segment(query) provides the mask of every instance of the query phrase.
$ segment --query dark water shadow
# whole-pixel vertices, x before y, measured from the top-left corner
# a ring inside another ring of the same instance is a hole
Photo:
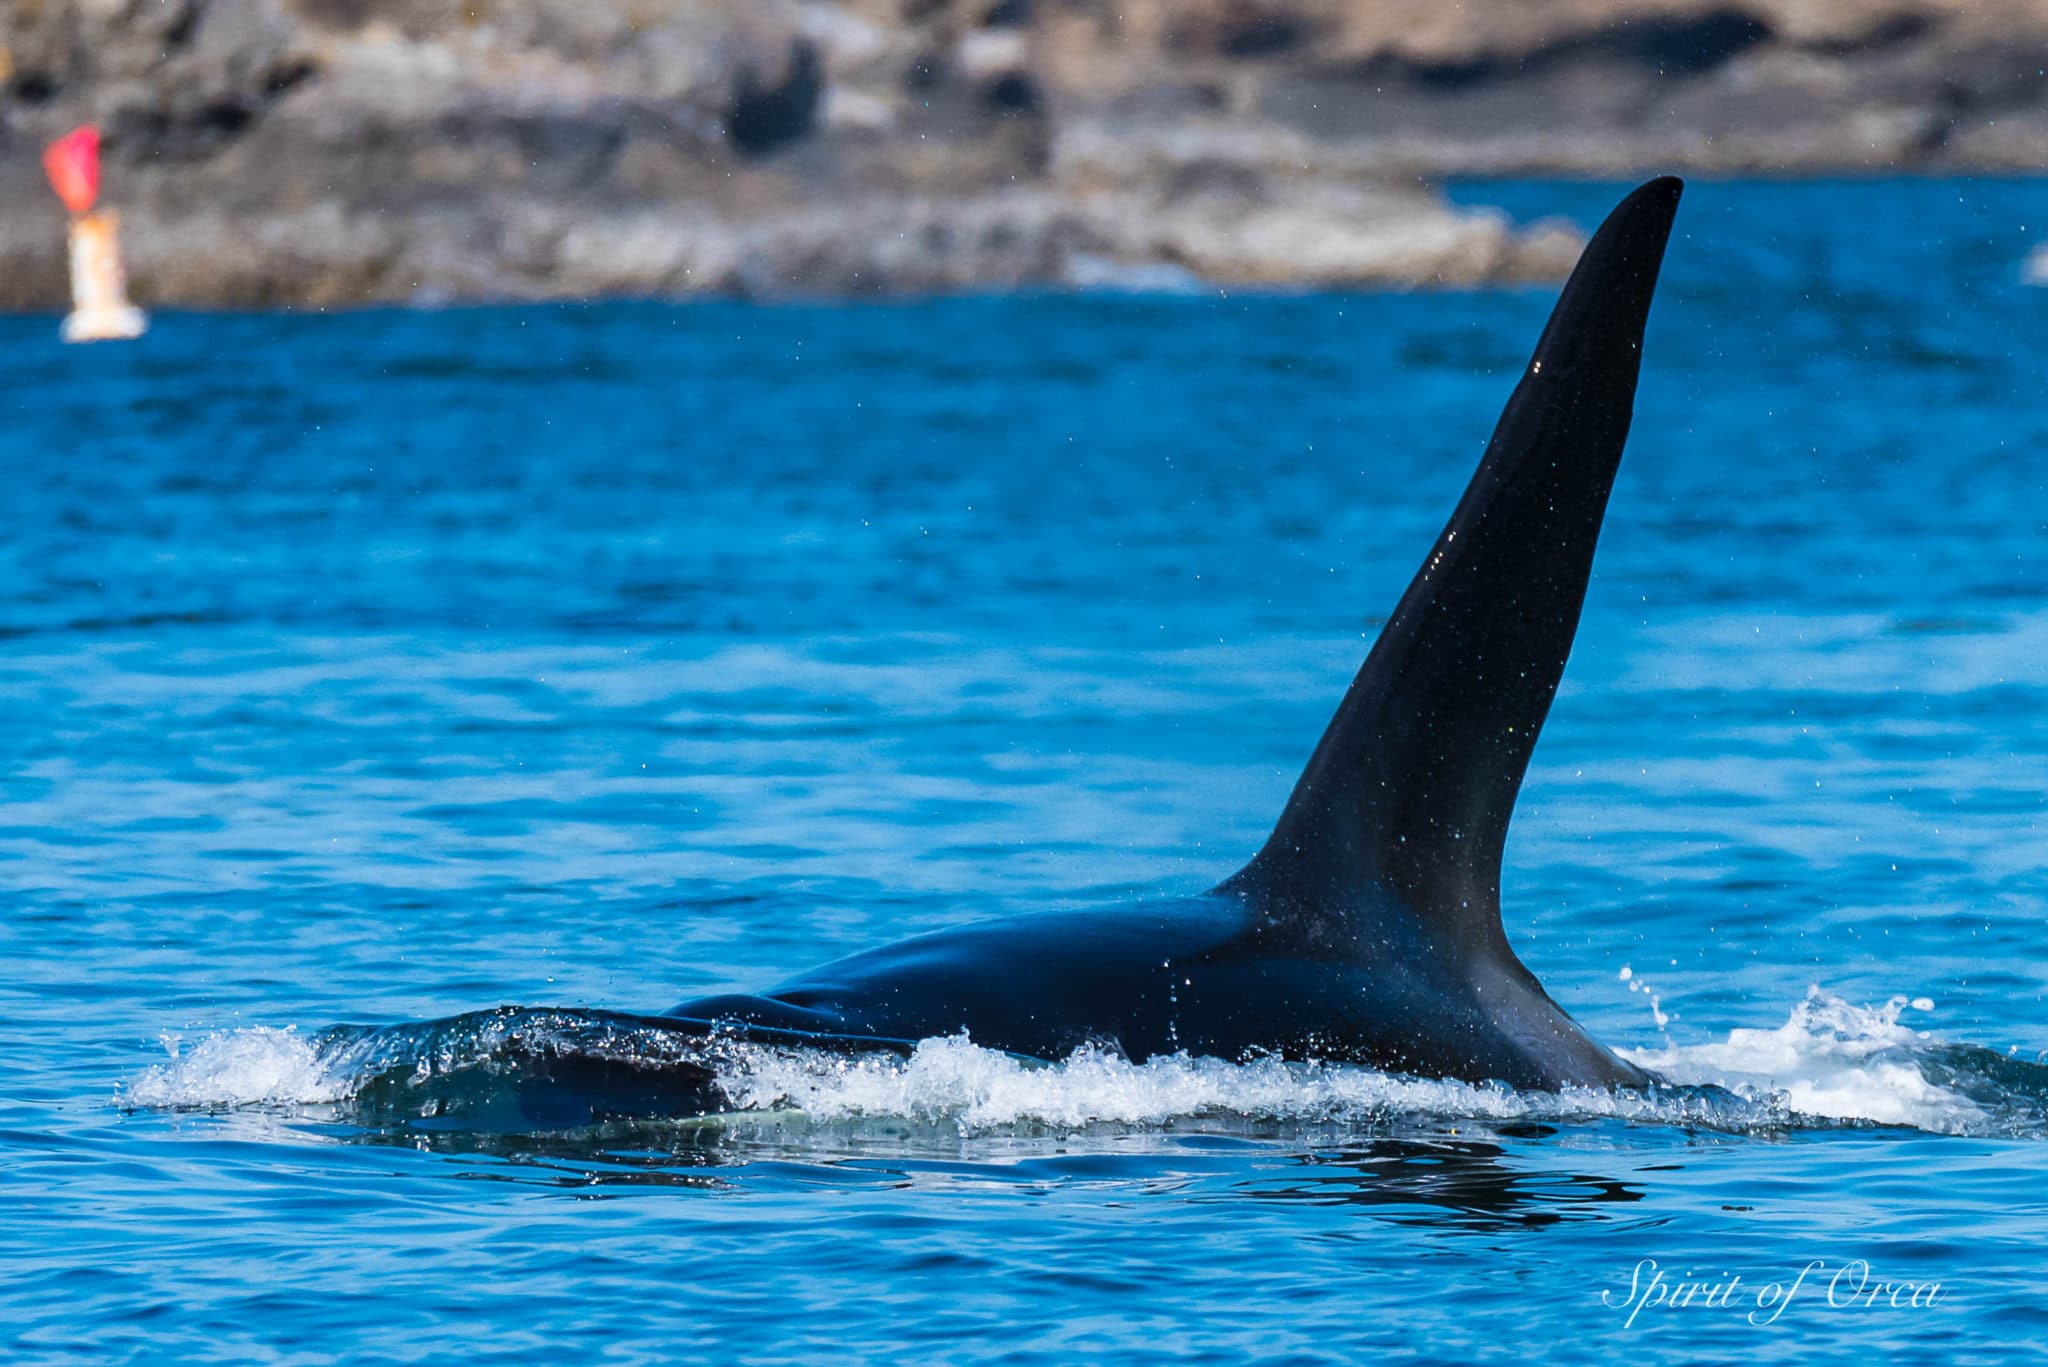
[[[1610,1218],[1609,1206],[1634,1204],[1645,1199],[1644,1190],[1617,1177],[1514,1163],[1507,1147],[1487,1141],[1386,1139],[1334,1152],[1299,1154],[1290,1170],[1246,1180],[1231,1194],[1234,1198],[1358,1207],[1398,1224],[1455,1228],[1478,1232],[1543,1226]]]

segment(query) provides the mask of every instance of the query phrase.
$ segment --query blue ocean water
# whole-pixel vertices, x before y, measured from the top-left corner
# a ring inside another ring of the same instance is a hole
[[[1507,854],[1507,926],[1521,956],[1593,1033],[1689,1088],[1656,1101],[1526,1096],[1325,1066],[1084,1056],[1038,1070],[948,1039],[904,1062],[734,1050],[717,1061],[739,1116],[558,1132],[520,1108],[523,1064],[563,1042],[624,1058],[661,1047],[626,1018],[961,919],[1207,887],[1256,847],[1363,651],[1461,489],[1549,306],[1550,292],[988,298],[851,306],[650,305],[162,318],[137,346],[60,348],[51,318],[1,318],[0,502],[0,1013],[0,1339],[10,1360],[657,1362],[681,1360],[1354,1361],[1371,1355],[1770,1362],[1877,1352],[1894,1361],[2000,1362],[2046,1333],[2048,783],[2048,292],[2021,285],[2021,261],[2048,228],[2048,182],[1695,183],[1653,318],[1638,414],[1567,681],[1538,751]],[[1616,186],[1464,185],[1461,200],[1592,226]]]

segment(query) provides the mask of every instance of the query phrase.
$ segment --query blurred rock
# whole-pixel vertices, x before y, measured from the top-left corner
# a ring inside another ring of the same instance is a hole
[[[1570,231],[1449,209],[1419,179],[1455,173],[2039,169],[2048,158],[2048,12],[2030,0],[1179,0],[492,0],[8,0],[0,30],[0,308],[58,308],[64,286],[61,216],[36,163],[43,142],[86,118],[104,126],[109,198],[123,210],[135,294],[144,304],[323,305],[368,301],[617,294],[828,294],[1116,283],[1456,285],[1557,276],[1577,246]]]

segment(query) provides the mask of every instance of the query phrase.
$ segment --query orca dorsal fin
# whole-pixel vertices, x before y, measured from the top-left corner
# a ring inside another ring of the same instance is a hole
[[[1606,504],[1630,425],[1645,323],[1683,183],[1667,176],[1637,188],[1611,213],[1585,248],[1456,510],[1389,619],[1323,736],[1265,847],[1224,889],[1256,887],[1312,915],[1340,916],[1370,888],[1379,888],[1413,911],[1422,939],[1443,948],[1505,945],[1498,895],[1501,862],[1513,806],[1573,642]]]

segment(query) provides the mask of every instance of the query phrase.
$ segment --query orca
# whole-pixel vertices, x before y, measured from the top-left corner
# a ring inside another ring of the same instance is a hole
[[[1653,1079],[1591,1038],[1545,991],[1508,944],[1498,887],[1513,805],[1573,643],[1607,502],[1630,426],[1646,322],[1683,182],[1665,176],[1630,192],[1591,238],[1560,296],[1471,482],[1358,672],[1266,842],[1240,871],[1202,895],[961,925],[857,954],[812,970],[760,995],[716,995],[679,1004],[662,1018],[670,1027],[775,1043],[906,1051],[924,1038],[964,1035],[980,1046],[1049,1061],[1095,1045],[1140,1061],[1155,1055],[1310,1058],[1358,1063],[1394,1073],[1533,1089],[1646,1087]]]

